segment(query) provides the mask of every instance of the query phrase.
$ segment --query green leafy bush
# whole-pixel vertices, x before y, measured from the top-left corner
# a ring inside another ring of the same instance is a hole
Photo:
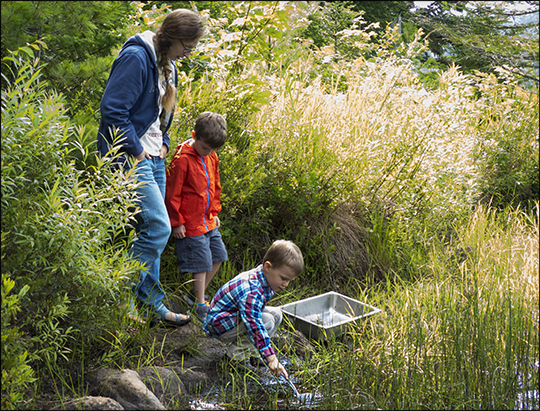
[[[28,364],[29,360],[28,356],[28,352],[19,342],[22,337],[18,327],[11,326],[12,321],[16,318],[16,315],[20,310],[19,300],[23,298],[29,289],[28,285],[24,286],[17,295],[11,294],[15,283],[9,276],[5,276],[2,272],[1,299],[2,297],[1,314],[1,322],[2,326],[1,345],[2,353],[1,357],[2,369],[2,396],[1,405],[2,409],[15,409],[15,405],[23,400],[23,396],[22,392],[26,389],[28,384],[35,381],[33,369]]]
[[[18,357],[21,361],[3,364],[3,370],[10,375],[25,375],[25,359],[39,367],[42,363],[53,366],[63,360],[76,358],[75,347],[88,347],[95,350],[103,345],[103,334],[113,333],[122,326],[120,319],[123,290],[127,288],[130,279],[140,268],[139,264],[128,259],[127,250],[133,238],[128,227],[134,216],[133,197],[134,177],[130,174],[112,173],[106,161],[98,160],[92,152],[83,128],[74,131],[66,117],[62,96],[47,91],[47,83],[41,80],[41,67],[33,51],[39,47],[35,44],[14,52],[3,60],[3,71],[11,71],[13,82],[4,77],[6,87],[2,90],[2,256],[2,279],[18,299],[16,303],[18,315],[5,311],[8,323],[4,324],[4,299],[2,307],[2,339],[9,338],[9,350],[15,353],[28,352],[28,358]],[[17,397],[17,386],[5,387]],[[116,241],[120,235],[124,242]]]
[[[42,72],[49,85],[65,96],[65,104],[73,119],[82,124],[96,121],[94,114],[98,109],[113,58],[112,51],[119,47],[127,38],[125,32],[135,8],[130,1],[103,2],[99,3],[83,1],[71,3],[11,1],[3,4],[1,25],[2,33],[2,57],[8,57],[10,51],[39,40],[47,44],[47,48],[40,50],[38,54],[41,60],[47,63]]]
[[[516,85],[516,80],[510,75],[504,83],[498,86],[502,92],[498,95],[493,92],[493,88],[485,88],[480,91],[489,99],[490,104],[486,111],[486,115],[479,122],[478,128],[482,131],[483,139],[478,144],[477,155],[482,175],[482,201],[502,210],[508,206],[525,208],[530,210],[534,209],[534,202],[540,198],[539,179],[539,139],[538,94],[527,92]]]

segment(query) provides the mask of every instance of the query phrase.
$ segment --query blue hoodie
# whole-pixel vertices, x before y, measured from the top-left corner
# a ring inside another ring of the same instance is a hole
[[[122,137],[122,151],[133,156],[138,156],[144,151],[140,139],[159,116],[159,89],[158,85],[159,77],[156,61],[153,52],[138,33],[127,40],[123,45],[118,57],[114,61],[100,105],[101,117],[97,140],[97,147],[101,156],[105,156],[112,146],[112,137],[108,131],[113,125],[124,133]],[[167,132],[172,122],[172,115],[170,115],[165,127],[161,127],[163,134],[163,143],[169,148],[170,138]],[[172,64],[174,68],[174,84],[177,88],[178,80],[176,66]]]

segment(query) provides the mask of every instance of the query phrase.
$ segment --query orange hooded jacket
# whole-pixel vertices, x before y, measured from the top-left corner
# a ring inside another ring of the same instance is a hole
[[[190,145],[194,140],[190,139],[178,145],[173,158],[167,169],[165,201],[172,228],[185,225],[186,231],[186,236],[198,236],[206,233],[216,227],[213,217],[221,211],[221,204],[220,200],[221,188],[219,176],[218,157],[215,152],[206,156],[202,156]]]

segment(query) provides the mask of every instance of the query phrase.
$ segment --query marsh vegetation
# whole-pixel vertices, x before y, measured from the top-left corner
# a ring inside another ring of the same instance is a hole
[[[302,2],[255,2],[231,7],[218,19],[207,18],[208,32],[192,61],[184,61],[171,146],[187,138],[197,114],[208,109],[227,115],[229,140],[219,153],[223,192],[222,233],[230,258],[210,284],[209,294],[240,271],[258,264],[268,245],[278,237],[295,241],[305,254],[306,270],[284,293],[278,293],[270,305],[281,305],[332,290],[381,309],[381,313],[357,324],[345,342],[337,337],[314,343],[316,350],[304,359],[287,354],[289,371],[301,393],[317,393],[316,409],[539,409],[539,319],[538,88],[526,88],[504,67],[495,73],[463,73],[458,66],[449,66],[430,77],[422,74],[422,56],[427,44],[422,31],[405,43],[395,27],[380,31],[375,43],[372,32],[361,24],[340,34],[349,54],[327,47],[313,50],[294,35],[306,20]],[[65,376],[105,364],[136,368],[159,358],[160,346],[147,327],[128,322],[120,307],[130,280],[140,268],[126,256],[133,238],[132,175],[115,174],[95,154],[95,127],[76,125],[65,113],[64,100],[40,80],[39,43],[13,52],[4,62],[16,79],[2,88],[2,408],[32,409],[40,402],[40,389],[46,380],[53,380],[62,399],[84,394],[84,383]],[[208,397],[212,404],[225,409],[303,407],[297,403],[284,402],[276,392],[246,390],[247,383],[232,384],[222,396]],[[181,293],[189,280],[178,275],[173,242],[162,256],[162,283],[169,294]],[[149,22],[162,18],[163,10],[142,12]],[[192,346],[189,354],[197,356],[201,347]]]

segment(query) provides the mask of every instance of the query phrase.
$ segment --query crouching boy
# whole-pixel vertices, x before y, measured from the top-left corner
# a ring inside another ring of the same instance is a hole
[[[268,301],[272,298],[275,292],[282,290],[304,270],[304,263],[302,254],[298,246],[290,241],[282,240],[276,240],[267,251],[261,265],[248,271],[241,273],[220,288],[210,303],[208,314],[203,328],[207,335],[231,344],[226,353],[230,360],[243,362],[256,360],[262,357],[272,372],[278,376],[282,374],[288,378],[285,368],[279,361],[271,345],[270,340],[277,330],[282,320],[282,313],[280,308],[267,306]]]

